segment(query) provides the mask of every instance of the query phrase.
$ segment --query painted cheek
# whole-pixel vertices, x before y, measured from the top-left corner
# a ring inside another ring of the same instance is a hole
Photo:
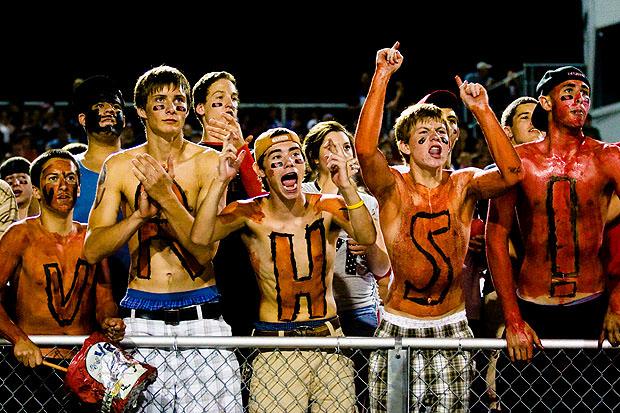
[[[565,101],[574,100],[574,96],[570,95],[564,95],[560,97],[561,102],[562,101]]]
[[[449,144],[449,138],[447,137],[443,137],[442,135],[441,139],[442,143],[447,144],[445,145]]]
[[[53,186],[47,184],[42,188],[43,190],[43,195],[47,205],[51,205],[52,201],[54,197],[54,190]]]
[[[176,104],[175,109],[180,112],[185,112],[187,111],[187,107],[181,105],[177,105]]]
[[[295,164],[299,164],[300,165],[305,163],[303,159],[299,158],[295,158],[294,161]]]
[[[422,144],[426,142],[426,138],[424,137],[418,140],[418,144]]]
[[[282,168],[283,166],[283,162],[274,162],[270,164],[271,169],[275,169]]]
[[[213,102],[211,105],[212,108],[218,108],[223,106],[223,103],[219,102]]]
[[[157,104],[159,105],[154,105],[152,108],[153,111],[160,111],[165,109],[165,105],[161,104]]]

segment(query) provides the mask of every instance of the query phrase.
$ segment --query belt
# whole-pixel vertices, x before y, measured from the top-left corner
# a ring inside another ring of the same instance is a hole
[[[146,310],[142,309],[136,309],[132,317],[132,309],[121,307],[119,312],[122,317],[130,317],[163,321],[167,324],[177,325],[182,321],[186,321],[204,319],[218,319],[221,315],[221,309],[219,301],[212,303],[208,303],[175,309]],[[200,316],[198,309],[201,309],[202,316]]]
[[[333,331],[340,328],[339,317],[334,317],[317,326],[304,326],[302,325],[294,329],[290,330],[254,330],[252,336],[311,336],[322,337],[331,336]],[[329,328],[330,324],[333,328]]]

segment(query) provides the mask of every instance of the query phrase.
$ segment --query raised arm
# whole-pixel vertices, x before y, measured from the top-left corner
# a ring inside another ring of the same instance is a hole
[[[6,182],[2,181],[0,184],[0,237],[8,227],[10,225],[18,219],[18,210],[15,197],[10,187]]]
[[[506,338],[509,357],[513,360],[531,360],[533,353],[533,343],[542,348],[539,340],[535,332],[522,318],[517,301],[515,276],[513,270],[509,253],[509,236],[513,223],[517,191],[513,189],[504,195],[490,201],[486,227],[486,243],[488,264],[496,290],[501,301],[506,327]]]
[[[378,148],[379,139],[381,130],[386,91],[388,83],[392,75],[402,64],[403,58],[398,49],[400,42],[396,42],[393,47],[379,50],[376,57],[376,66],[368,94],[361,111],[355,135],[355,146],[363,177],[368,187],[373,194],[382,193],[387,187],[394,185],[394,178],[389,171],[389,166],[385,157]]]
[[[254,159],[249,149],[248,144],[252,137],[251,136],[246,140],[243,136],[242,130],[237,118],[227,113],[222,113],[221,115],[224,121],[216,119],[209,119],[205,131],[220,140],[228,139],[235,147],[238,155],[242,152],[246,152],[239,168],[239,174],[245,191],[250,198],[264,194],[260,179],[253,168]]]
[[[341,195],[343,196],[348,214],[348,220],[342,220],[338,214],[334,215],[337,223],[351,236],[358,242],[362,244],[374,244],[376,240],[376,231],[373,219],[363,201],[360,197],[356,187],[351,178],[354,174],[351,169],[355,162],[355,158],[347,161],[344,155],[342,147],[335,145],[328,137],[326,150],[328,152],[327,165],[331,173],[331,178],[338,188]]]
[[[240,228],[244,225],[244,220],[240,217],[235,215],[234,211],[239,203],[233,202],[226,210],[222,211],[225,217],[217,215],[218,211],[223,205],[227,186],[230,181],[236,174],[245,156],[245,152],[241,152],[238,156],[234,146],[225,139],[224,144],[219,156],[218,173],[213,179],[206,196],[199,206],[195,221],[191,231],[191,241],[197,244],[206,246],[222,239],[232,232]]]
[[[378,220],[374,220],[375,228],[377,232],[376,242],[367,249],[367,259],[369,268],[372,273],[380,277],[386,274],[391,269],[391,265],[382,233]]]
[[[489,105],[487,91],[482,85],[475,83],[462,82],[459,76],[454,77],[460,90],[461,98],[468,109],[472,112],[479,124],[485,137],[490,153],[497,165],[498,170],[493,169],[485,171],[479,171],[475,174],[469,187],[479,198],[486,199],[499,195],[509,187],[521,181],[523,177],[521,161],[510,140],[505,133]]]

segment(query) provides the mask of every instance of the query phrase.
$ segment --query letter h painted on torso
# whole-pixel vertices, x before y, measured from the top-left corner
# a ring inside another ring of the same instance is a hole
[[[278,310],[278,321],[290,321],[295,320],[300,310],[301,298],[306,298],[310,318],[325,318],[327,305],[325,295],[326,291],[325,279],[326,275],[326,266],[325,253],[326,247],[325,230],[322,218],[305,227],[305,237],[309,266],[307,274],[298,274],[293,244],[293,234],[272,232],[270,235],[272,256],[276,283]]]

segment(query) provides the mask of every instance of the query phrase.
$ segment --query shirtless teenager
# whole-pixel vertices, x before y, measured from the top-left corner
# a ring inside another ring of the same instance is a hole
[[[13,352],[17,360],[25,366],[33,368],[42,364],[44,357],[60,359],[54,363],[67,364],[73,354],[65,349],[41,349],[29,339],[27,335],[87,335],[101,328],[110,340],[121,340],[124,332],[124,323],[117,315],[117,305],[113,302],[110,274],[99,266],[87,264],[82,249],[87,226],[73,221],[73,209],[79,193],[80,178],[78,165],[70,153],[62,150],[50,150],[33,161],[30,170],[35,197],[40,203],[41,211],[40,215],[23,220],[10,227],[0,240],[0,284],[3,288],[10,280],[6,297],[11,304],[4,302],[0,309],[0,333],[14,345]],[[53,405],[59,399],[63,404],[69,396],[53,393],[61,385],[48,381],[41,385],[39,375],[26,373],[32,380],[26,380],[32,393],[16,390],[13,396],[16,402],[27,405],[26,411],[36,408],[29,399],[34,394],[39,403],[45,406],[45,411],[53,411],[60,406]],[[9,405],[5,405],[3,410],[9,411]],[[36,404],[37,412],[41,405]]]
[[[607,281],[599,255],[609,201],[614,192],[620,193],[620,148],[584,136],[582,129],[590,107],[590,84],[586,76],[576,67],[567,66],[545,72],[537,86],[538,102],[532,114],[533,126],[546,133],[546,138],[518,146],[517,151],[523,161],[524,178],[518,187],[490,203],[487,225],[487,253],[489,265],[504,314],[509,357],[513,360],[532,360],[533,344],[542,349],[539,338],[608,339],[612,345],[620,344],[620,291],[611,279],[609,285],[615,287],[606,293]],[[508,238],[516,215],[525,248],[523,261],[518,274],[514,274],[508,251]],[[550,380],[553,369],[545,371],[545,379]],[[558,402],[568,402],[558,390]],[[568,375],[559,372],[565,381]]]
[[[398,42],[391,48],[382,49],[377,52],[375,73],[359,119],[355,143],[363,177],[368,187],[379,202],[380,222],[394,274],[376,336],[472,338],[472,333],[467,323],[461,277],[461,271],[467,250],[473,212],[477,200],[497,196],[521,179],[521,162],[489,106],[486,90],[480,85],[457,81],[462,100],[477,118],[500,170],[491,171],[469,168],[453,171],[443,169],[450,152],[447,124],[440,108],[427,104],[417,104],[405,109],[396,122],[395,134],[400,150],[410,156],[408,174],[390,167],[377,147],[382,119],[386,88],[393,73],[401,66],[403,58],[398,50]],[[433,411],[467,411],[471,367],[469,352],[431,350],[418,353],[411,361],[411,406],[415,409],[427,408]],[[371,411],[386,411],[387,377],[387,351],[376,351],[370,358]]]
[[[299,136],[289,129],[277,128],[263,132],[255,142],[256,171],[269,189],[269,195],[231,203],[217,216],[217,201],[223,196],[227,184],[236,173],[242,157],[232,144],[226,142],[221,157],[220,174],[200,208],[192,232],[192,240],[207,245],[236,230],[242,230],[242,239],[247,247],[260,289],[259,322],[255,323],[254,336],[342,336],[332,289],[335,247],[341,228],[361,244],[374,244],[376,232],[370,215],[351,180],[351,163],[335,145],[330,145],[327,156],[333,179],[343,196],[303,193],[301,184],[305,171],[305,162]],[[253,362],[249,412],[307,412],[310,400],[314,409],[332,412],[349,412],[355,410],[354,365],[345,355],[311,351],[279,351],[260,353]]]
[[[205,196],[217,172],[218,152],[193,144],[183,137],[183,128],[192,103],[191,88],[185,76],[176,68],[161,66],[150,70],[139,77],[133,92],[136,109],[145,127],[147,143],[112,155],[105,161],[99,180],[97,197],[89,218],[89,232],[86,239],[85,252],[89,263],[110,255],[128,241],[131,258],[130,276],[127,293],[121,302],[121,313],[126,317],[127,335],[218,336],[231,335],[230,328],[221,317],[211,260],[215,249],[213,245],[201,246],[189,240],[196,207]],[[241,411],[238,363],[232,352],[206,349],[177,351],[138,349],[136,356],[158,367],[158,380],[148,389],[145,411],[169,411],[174,407],[187,411]],[[117,211],[121,205],[126,213],[123,221],[117,222]],[[185,366],[178,368],[176,358]]]

